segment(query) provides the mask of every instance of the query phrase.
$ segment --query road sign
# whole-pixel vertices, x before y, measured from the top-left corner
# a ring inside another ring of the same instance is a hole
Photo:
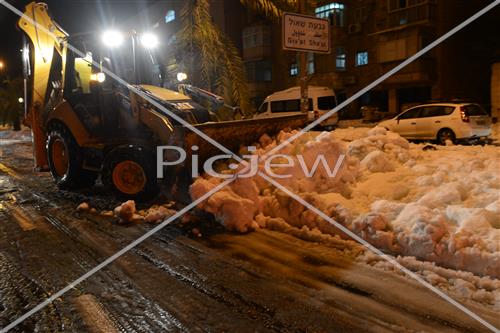
[[[282,25],[282,29],[283,33],[282,37],[283,49],[288,50],[321,53],[330,53],[331,49],[330,36],[330,27],[329,20],[317,18],[313,16],[309,16],[292,13],[284,13]]]

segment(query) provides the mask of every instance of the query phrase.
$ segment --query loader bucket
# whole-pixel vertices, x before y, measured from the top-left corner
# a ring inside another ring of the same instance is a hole
[[[301,114],[297,115],[269,118],[228,121],[195,125],[195,127],[228,149],[237,154],[241,146],[248,146],[256,143],[263,134],[274,135],[285,129],[297,129],[305,126],[307,119],[306,115]],[[184,127],[176,127],[176,134],[171,138],[177,138],[177,143],[182,140],[182,145],[176,144],[178,146],[182,146],[190,157],[192,153],[191,148],[194,144],[199,147],[196,153],[198,154],[200,164],[213,155],[225,154],[212,144],[188,129]]]

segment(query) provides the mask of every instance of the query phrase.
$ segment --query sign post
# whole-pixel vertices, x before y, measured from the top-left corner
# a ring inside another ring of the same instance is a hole
[[[328,19],[322,19],[311,16],[302,15],[306,12],[305,1],[299,0],[299,11],[303,14],[288,13],[284,13],[282,31],[282,41],[284,50],[291,50],[299,52],[300,75],[299,79],[299,83],[301,90],[301,111],[306,113],[309,107],[307,81],[308,81],[307,72],[307,52],[329,54],[331,50],[330,28]]]

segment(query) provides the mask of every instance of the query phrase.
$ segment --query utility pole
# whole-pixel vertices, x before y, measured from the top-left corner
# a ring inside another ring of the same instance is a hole
[[[307,53],[303,51],[299,51],[299,80],[301,99],[300,105],[301,107],[301,112],[307,113],[309,108],[308,94],[307,59]],[[299,10],[299,14],[307,15],[306,0],[299,0],[298,2]]]

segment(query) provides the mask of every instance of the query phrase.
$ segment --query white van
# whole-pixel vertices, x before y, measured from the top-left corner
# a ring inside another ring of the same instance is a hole
[[[282,91],[275,92],[267,97],[259,108],[255,118],[259,118],[272,117],[297,114],[300,110],[300,87],[296,86]],[[326,87],[314,86],[308,86],[308,92],[309,104],[308,121],[311,122],[331,110],[337,105],[335,93],[332,89]],[[332,127],[337,125],[339,118],[337,112],[335,114],[323,121],[319,126],[326,127]]]

